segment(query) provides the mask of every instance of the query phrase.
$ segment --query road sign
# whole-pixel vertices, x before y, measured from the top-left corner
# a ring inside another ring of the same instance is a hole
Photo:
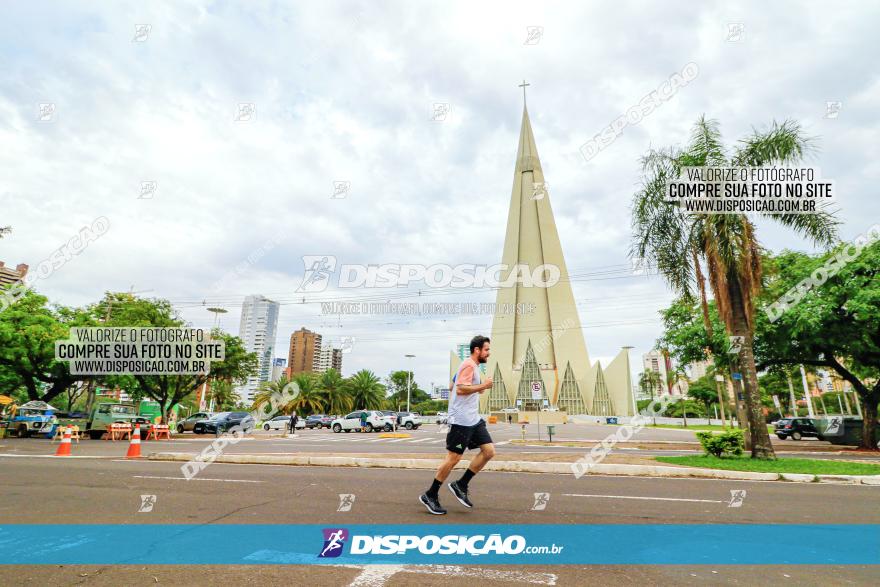
[[[542,386],[541,382],[532,382],[531,386],[532,398],[534,400],[538,400],[542,399]]]
[[[734,372],[733,374],[732,372],[732,378],[735,380],[742,380],[742,378],[743,378],[741,373]]]

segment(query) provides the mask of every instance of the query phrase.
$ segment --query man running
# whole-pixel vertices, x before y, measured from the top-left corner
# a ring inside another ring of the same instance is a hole
[[[490,338],[478,335],[471,340],[469,347],[471,355],[461,363],[454,379],[453,389],[450,394],[448,412],[448,423],[450,427],[446,440],[447,456],[437,471],[432,486],[418,499],[434,515],[444,515],[448,512],[439,504],[439,488],[453,469],[460,461],[465,450],[479,448],[480,452],[473,458],[461,478],[448,484],[449,489],[462,505],[470,509],[474,506],[468,497],[468,485],[471,480],[495,454],[493,442],[488,432],[485,421],[479,416],[479,394],[492,387],[493,383],[491,377],[481,384],[479,365],[486,362],[490,354]]]

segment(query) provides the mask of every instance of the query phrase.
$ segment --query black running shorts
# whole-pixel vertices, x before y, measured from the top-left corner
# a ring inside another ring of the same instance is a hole
[[[447,435],[446,442],[446,446],[447,450],[459,454],[463,454],[465,450],[475,449],[485,444],[493,443],[492,439],[487,429],[485,421],[481,419],[479,423],[473,426],[450,425],[450,429]]]

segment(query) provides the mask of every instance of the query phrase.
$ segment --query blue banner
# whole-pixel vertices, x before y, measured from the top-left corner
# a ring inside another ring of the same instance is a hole
[[[440,524],[400,525],[253,525],[249,524],[203,525],[166,524],[118,525],[7,525],[0,526],[0,564],[449,564],[533,565],[576,564],[688,565],[699,564],[776,564],[855,565],[880,564],[880,525],[767,525],[763,524],[647,525],[616,524],[598,525],[468,525]]]

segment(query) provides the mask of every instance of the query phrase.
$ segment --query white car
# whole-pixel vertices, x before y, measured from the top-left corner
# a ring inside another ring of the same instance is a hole
[[[262,423],[262,428],[267,431],[272,430],[289,430],[290,415],[280,415],[273,418]],[[297,429],[301,429],[305,428],[305,418],[298,418],[295,428]]]
[[[412,412],[400,412],[399,415],[400,426],[402,426],[408,430],[417,429],[422,423],[421,417],[418,413]]]
[[[363,410],[350,413],[334,420],[331,425],[331,429],[336,433],[344,431],[347,433],[352,431],[361,429],[361,415],[365,410]],[[367,415],[366,428],[366,432],[371,432],[386,429],[393,426],[389,421],[390,417],[384,415],[383,412],[366,410]]]
[[[435,417],[435,423],[438,424],[443,424],[447,423],[448,415],[446,412],[438,412]]]

